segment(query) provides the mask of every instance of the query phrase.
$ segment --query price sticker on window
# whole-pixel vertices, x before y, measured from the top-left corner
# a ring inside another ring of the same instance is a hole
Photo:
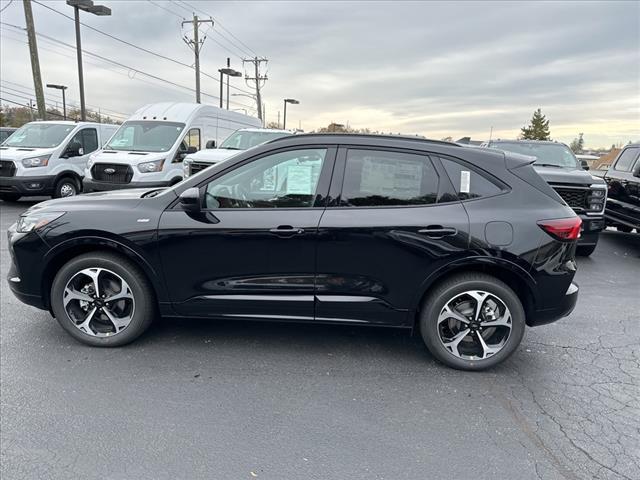
[[[470,171],[463,171],[465,170],[461,171],[460,182],[460,193],[469,193],[470,191]]]

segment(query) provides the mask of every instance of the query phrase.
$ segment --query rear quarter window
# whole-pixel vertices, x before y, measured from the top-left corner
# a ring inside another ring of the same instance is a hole
[[[504,188],[498,185],[492,180],[475,169],[453,160],[446,158],[440,157],[441,162],[446,172],[449,177],[460,200],[466,200],[497,195],[503,192]]]
[[[631,171],[633,165],[638,157],[639,151],[640,153],[640,148],[630,147],[632,148],[627,148],[621,153],[616,162],[614,166],[614,170],[627,172]]]

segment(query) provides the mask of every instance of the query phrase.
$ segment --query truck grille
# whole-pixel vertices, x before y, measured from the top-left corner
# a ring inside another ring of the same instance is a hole
[[[588,207],[588,196],[590,192],[590,188],[551,185],[564,201],[573,209],[578,212],[585,211]]]
[[[125,184],[130,183],[133,176],[133,171],[130,165],[99,163],[91,168],[92,177],[96,180],[109,183],[120,184]]]
[[[190,165],[190,174],[192,175],[197,173],[213,165],[205,163],[203,163],[191,162]]]
[[[8,161],[2,160],[4,161],[0,161],[0,177],[11,177],[15,176],[16,168],[16,167],[13,161]]]

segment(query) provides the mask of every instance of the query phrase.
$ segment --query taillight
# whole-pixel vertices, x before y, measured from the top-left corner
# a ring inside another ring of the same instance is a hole
[[[582,221],[579,217],[568,218],[547,220],[542,220],[537,222],[540,227],[546,232],[555,238],[562,241],[570,241],[578,239],[580,232]]]

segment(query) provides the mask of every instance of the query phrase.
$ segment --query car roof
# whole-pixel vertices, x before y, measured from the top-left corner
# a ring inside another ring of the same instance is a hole
[[[360,144],[383,144],[388,141],[398,144],[403,142],[414,147],[417,145],[435,145],[446,146],[456,148],[465,148],[462,146],[453,142],[437,140],[432,140],[421,137],[401,135],[360,134],[324,133],[308,133],[304,134],[298,134],[288,137],[283,137],[266,142],[266,144],[272,144],[278,142],[293,141],[303,143],[322,143],[341,144],[345,143]]]
[[[487,143],[526,143],[543,144],[566,145],[562,142],[550,140],[541,140],[519,139],[498,139],[496,140],[491,140]]]
[[[244,128],[237,130],[240,131],[254,132],[258,133],[261,132],[280,133],[284,133],[292,135],[295,133],[289,130],[279,129],[259,128],[255,127],[257,128]]]

